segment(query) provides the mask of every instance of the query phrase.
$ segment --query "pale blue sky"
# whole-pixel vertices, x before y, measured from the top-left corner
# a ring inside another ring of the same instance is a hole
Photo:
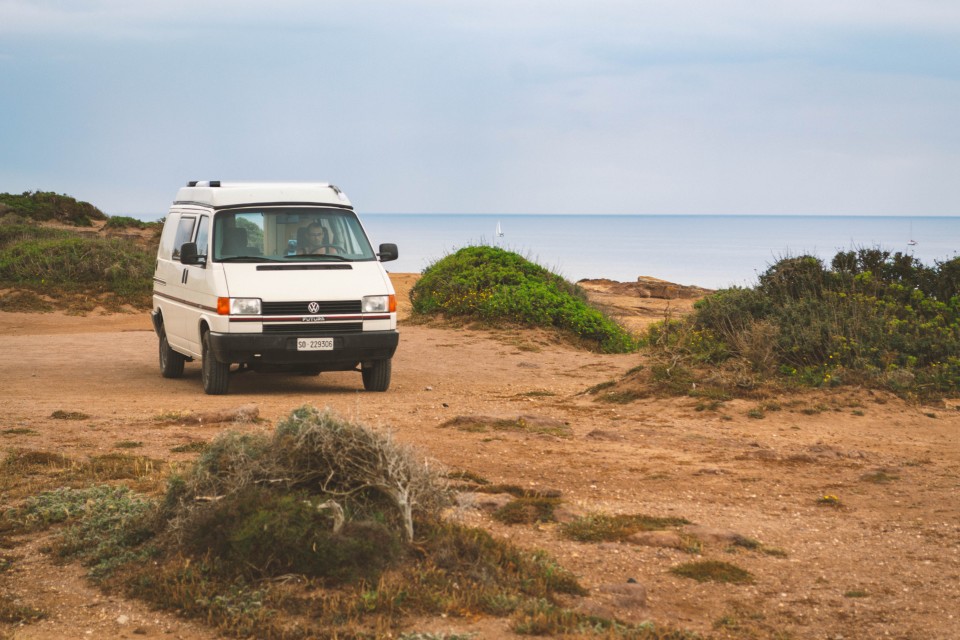
[[[440,1],[180,0],[148,3],[134,0],[0,0],[0,191],[53,190],[88,200],[111,214],[162,215],[180,186],[190,179],[331,181],[343,187],[359,210],[370,212],[959,215],[960,195],[960,3],[956,0],[742,0]]]

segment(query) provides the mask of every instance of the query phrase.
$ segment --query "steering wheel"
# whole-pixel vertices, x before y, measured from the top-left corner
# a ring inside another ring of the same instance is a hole
[[[338,246],[331,244],[321,244],[311,248],[310,250],[304,253],[311,255],[316,255],[331,254],[335,255],[341,252]]]

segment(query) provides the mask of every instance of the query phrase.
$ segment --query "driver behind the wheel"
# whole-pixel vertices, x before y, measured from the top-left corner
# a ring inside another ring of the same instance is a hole
[[[306,241],[303,247],[298,248],[297,254],[339,254],[337,248],[330,243],[327,231],[320,221],[315,221],[308,226],[306,236]]]

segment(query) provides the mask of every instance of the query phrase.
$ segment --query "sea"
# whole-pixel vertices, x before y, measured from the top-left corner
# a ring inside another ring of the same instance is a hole
[[[814,254],[828,264],[837,252],[869,247],[910,254],[928,266],[957,257],[960,246],[960,217],[884,216],[651,215],[550,215],[396,214],[361,214],[373,246],[389,241],[398,245],[400,259],[384,265],[391,272],[420,272],[434,262],[466,246],[481,244],[498,246],[520,254],[572,281],[601,278],[627,282],[643,276],[712,289],[755,286],[759,275],[781,258]]]

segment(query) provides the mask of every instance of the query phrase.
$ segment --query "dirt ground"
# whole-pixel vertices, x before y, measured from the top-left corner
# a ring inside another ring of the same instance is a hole
[[[224,429],[271,431],[277,420],[304,403],[331,407],[345,416],[393,433],[453,470],[467,470],[494,482],[561,491],[565,514],[636,514],[683,517],[695,524],[687,532],[704,543],[699,554],[678,549],[671,539],[652,537],[621,543],[587,544],[561,539],[555,524],[506,526],[493,520],[485,510],[467,506],[451,514],[529,547],[546,549],[591,592],[573,607],[631,621],[653,620],[716,638],[895,638],[920,640],[960,638],[960,415],[954,408],[909,405],[887,394],[847,389],[765,399],[731,401],[712,409],[691,398],[639,400],[628,404],[599,403],[583,390],[615,378],[642,362],[642,355],[592,355],[557,343],[541,333],[440,328],[404,322],[388,393],[363,393],[358,373],[325,373],[317,377],[246,374],[233,377],[229,396],[204,396],[198,363],[189,364],[182,380],[163,380],[157,368],[157,341],[146,314],[75,317],[69,315],[0,313],[0,447],[63,452],[74,457],[120,451],[118,443],[141,442],[136,454],[187,464],[196,454],[170,452],[173,447],[211,439]],[[47,619],[19,627],[0,624],[0,633],[17,638],[157,637],[195,639],[217,637],[207,628],[140,603],[102,594],[85,581],[81,567],[56,565],[43,551],[47,539],[18,539],[10,568],[0,573],[0,588],[23,604],[48,611]],[[569,437],[527,432],[470,432],[442,426],[454,416],[478,416],[558,420],[569,424]],[[690,300],[663,301],[603,293],[602,287],[591,294],[636,327],[689,309]],[[700,583],[669,573],[671,567],[698,559],[724,560],[750,571],[755,582],[745,585]],[[480,638],[511,637],[506,620],[417,620],[411,630],[427,632],[476,632]],[[159,420],[159,416],[232,409],[245,403],[257,406],[263,423],[199,424]],[[402,301],[415,277],[392,275]],[[57,410],[87,414],[84,420],[53,419]],[[730,543],[745,538],[762,543],[757,549]],[[622,588],[631,578],[641,585],[625,597]]]

